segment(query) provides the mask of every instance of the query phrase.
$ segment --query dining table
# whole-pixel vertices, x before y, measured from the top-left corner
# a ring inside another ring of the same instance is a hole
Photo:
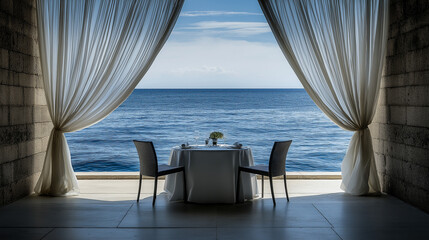
[[[184,166],[185,170],[187,195],[187,201],[197,203],[234,203],[252,199],[258,195],[258,189],[255,175],[248,173],[242,173],[241,176],[238,199],[236,199],[237,178],[239,166],[254,166],[254,161],[252,152],[250,147],[239,147],[231,145],[220,145],[214,146],[196,145],[182,147],[180,146],[172,148],[169,160],[169,166]],[[183,200],[183,180],[182,173],[176,173],[166,177],[164,188],[170,201],[176,201]]]

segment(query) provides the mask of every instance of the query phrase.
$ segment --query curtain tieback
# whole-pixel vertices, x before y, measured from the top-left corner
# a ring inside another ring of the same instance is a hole
[[[64,132],[61,128],[57,127],[54,127],[53,130],[57,132]]]

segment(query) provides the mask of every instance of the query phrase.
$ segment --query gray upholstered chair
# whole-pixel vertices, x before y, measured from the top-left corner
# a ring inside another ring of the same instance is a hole
[[[174,167],[166,165],[158,165],[157,157],[153,143],[150,141],[141,141],[133,140],[135,145],[139,156],[140,164],[140,176],[139,187],[138,191],[137,202],[139,202],[142,180],[142,176],[149,176],[155,178],[154,190],[153,199],[152,205],[154,205],[156,200],[157,188],[158,177],[161,176],[179,172],[183,171],[184,191],[184,201],[186,202],[187,197],[186,196],[186,182],[185,171],[184,167]]]
[[[244,166],[240,166],[238,170],[238,175],[236,193],[236,198],[238,202],[240,182],[240,175],[241,171],[256,174],[262,175],[262,199],[264,195],[264,176],[268,176],[270,181],[271,192],[272,196],[273,204],[276,205],[273,186],[272,178],[274,177],[283,175],[284,181],[285,190],[287,198],[287,201],[289,201],[286,180],[286,171],[285,166],[287,153],[290,146],[293,140],[283,141],[275,142],[272,149],[269,161],[269,165]]]

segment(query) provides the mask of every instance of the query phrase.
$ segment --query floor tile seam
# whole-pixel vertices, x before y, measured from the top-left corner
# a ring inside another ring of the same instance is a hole
[[[316,204],[312,203],[312,206],[319,212],[322,217],[323,215],[323,217],[331,226],[331,228],[335,226],[327,219],[327,217],[314,205]]]
[[[50,230],[39,239],[42,240],[52,232],[56,229],[55,228],[51,228],[51,230]]]
[[[129,207],[127,211],[122,218],[116,227],[117,228],[118,228],[129,212],[132,207],[133,207],[135,203],[132,203],[130,207]]]
[[[343,239],[337,231],[335,231],[334,227],[331,227],[332,231],[339,237],[339,239],[343,240]]]

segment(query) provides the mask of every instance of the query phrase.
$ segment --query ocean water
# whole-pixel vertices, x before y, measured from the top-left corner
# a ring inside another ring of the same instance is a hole
[[[237,141],[251,148],[257,165],[267,163],[273,143],[277,140],[293,140],[287,158],[287,171],[340,171],[341,162],[346,152],[352,133],[341,129],[329,120],[316,106],[303,89],[194,89],[150,90],[136,89],[126,101],[104,120],[88,128],[72,133],[66,133],[71,153],[74,171],[138,171],[139,167],[138,155],[132,140],[153,140],[160,163],[167,163],[171,148],[185,142],[192,144],[203,144],[211,131],[222,131],[226,138],[219,143],[232,144]]]

